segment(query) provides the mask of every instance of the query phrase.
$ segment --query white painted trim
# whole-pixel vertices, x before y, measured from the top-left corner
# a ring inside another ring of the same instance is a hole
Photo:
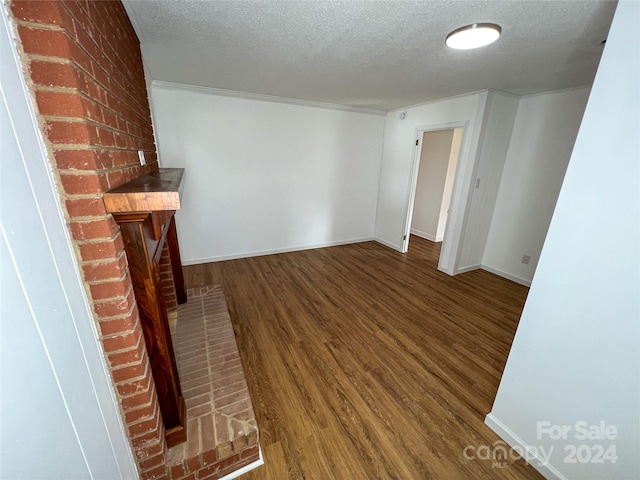
[[[457,274],[457,266],[462,246],[462,240],[466,226],[469,207],[472,197],[472,180],[475,176],[479,159],[480,143],[480,134],[482,130],[487,102],[488,93],[480,93],[475,115],[474,132],[469,132],[470,119],[461,120],[440,124],[422,125],[415,128],[415,138],[422,139],[425,132],[461,128],[463,132],[451,197],[450,209],[446,224],[442,247],[438,261],[438,270],[452,276]],[[411,161],[411,174],[409,178],[409,188],[407,197],[405,201],[405,217],[404,234],[406,238],[402,243],[401,253],[406,253],[409,245],[409,237],[413,215],[413,210],[418,182],[418,171],[423,142],[419,142],[418,147],[414,149]],[[472,165],[467,164],[470,160]]]
[[[374,227],[374,237],[377,232],[378,221],[380,209],[380,196],[382,177],[384,157],[384,150],[387,127],[387,119],[385,118],[382,135],[380,149],[379,165],[378,174],[378,181],[376,195],[376,209]]]
[[[474,265],[463,267],[456,269],[455,274],[460,274],[479,269],[481,269],[493,274],[497,275],[506,279],[525,286],[530,287],[531,285],[531,281],[515,276],[486,265],[481,264]]]
[[[473,265],[460,268],[459,268],[455,271],[454,275],[465,273],[479,269],[482,267],[480,264],[476,264],[478,265]]]
[[[443,235],[439,236],[435,236],[425,232],[415,229],[412,228],[410,231],[411,234],[419,237],[423,238],[432,242],[441,242],[443,239]]]
[[[299,251],[336,246],[373,241],[378,241],[373,237],[366,237],[341,241],[310,245],[284,248],[280,249],[266,250],[227,255],[186,260],[181,263],[184,265],[192,265],[199,264],[246,258]]]
[[[231,480],[236,478],[254,469],[264,465],[264,462],[261,449],[259,445],[259,459],[254,462],[239,469],[238,470],[220,478],[219,480]]]
[[[406,238],[402,243],[401,253],[406,253],[409,248],[409,236],[411,232],[411,223],[413,220],[413,208],[416,198],[416,192],[418,189],[418,173],[420,166],[420,158],[422,155],[423,140],[425,132],[436,132],[442,130],[454,130],[459,127],[464,129],[462,140],[464,144],[464,137],[469,124],[468,119],[456,122],[443,123],[428,125],[420,125],[416,127],[415,133],[414,137],[418,140],[418,144],[413,150],[413,157],[411,160],[411,175],[409,178],[409,195],[406,200],[405,207],[406,214],[405,215],[404,234]],[[462,152],[458,153],[458,162],[462,153]],[[456,168],[456,176],[459,175]],[[454,179],[454,190],[455,188],[455,177]]]
[[[554,90],[541,92],[523,95],[518,98],[527,98],[546,95],[550,95],[569,92],[574,91],[585,89],[592,89],[592,84],[587,85],[577,86]]]
[[[392,249],[402,253],[402,247],[391,243],[384,240],[376,236],[373,240],[378,243]]]
[[[451,96],[430,100],[420,103],[407,105],[399,107],[395,107],[386,112],[390,114],[395,112],[404,110],[410,108],[418,107],[450,100],[464,97],[471,96],[491,91],[487,89],[483,89]]]
[[[474,194],[475,182],[479,166],[488,118],[487,113],[490,90],[479,94],[478,103],[473,121],[474,129],[470,133],[465,126],[451,197],[449,213],[446,223],[444,240],[438,268],[450,275],[456,275],[459,270],[459,264]],[[465,147],[466,135],[474,135],[469,137],[468,151]]]
[[[495,89],[483,89],[451,96],[440,98],[419,103],[392,108],[386,113],[395,113],[410,108],[422,106],[449,100],[478,94],[486,92],[492,93],[496,93],[518,99],[548,94],[560,93],[574,90],[578,90],[592,87],[592,85],[583,85],[579,86],[571,87],[561,89],[521,95]]]
[[[285,97],[254,93],[222,89],[211,87],[198,86],[157,80],[152,80],[152,87],[168,90],[187,91],[204,94],[258,101],[262,101],[287,104],[315,108],[319,108],[374,115],[385,116],[387,112],[382,110],[328,103]]]
[[[507,279],[525,286],[530,287],[531,285],[531,281],[522,278],[502,271],[483,264],[479,267],[484,270],[502,277]]]
[[[485,416],[485,424],[511,447],[518,447],[535,455],[535,461],[531,465],[547,479],[569,480],[565,476],[554,467],[543,460],[537,453],[537,449],[533,448],[513,432],[491,413]]]
[[[516,99],[518,99],[522,98],[522,96],[517,94],[515,94],[501,90],[495,89],[487,89],[487,91],[491,93],[495,93],[506,96]]]

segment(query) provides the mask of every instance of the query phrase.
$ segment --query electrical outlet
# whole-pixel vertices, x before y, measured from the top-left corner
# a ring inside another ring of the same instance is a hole
[[[530,261],[530,255],[524,255],[522,256],[522,260],[521,262],[528,265]]]
[[[144,151],[140,150],[138,150],[138,154],[141,167],[146,165],[146,160],[144,155]]]

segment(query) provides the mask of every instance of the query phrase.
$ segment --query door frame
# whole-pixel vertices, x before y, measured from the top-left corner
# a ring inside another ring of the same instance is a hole
[[[401,253],[406,253],[408,249],[413,212],[416,194],[419,169],[423,143],[424,133],[445,130],[451,130],[459,128],[463,129],[460,151],[458,155],[458,165],[454,177],[454,182],[451,196],[454,196],[460,187],[460,171],[459,164],[463,152],[462,148],[466,139],[469,121],[465,120],[440,124],[434,124],[417,126],[415,130],[415,137],[418,142],[414,149],[411,162],[411,170],[409,190],[409,196],[405,218],[404,236],[402,246]],[[443,245],[450,240],[451,236],[449,225],[452,215],[448,215],[444,233]]]

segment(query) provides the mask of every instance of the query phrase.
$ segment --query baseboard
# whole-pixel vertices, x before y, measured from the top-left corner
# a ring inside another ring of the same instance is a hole
[[[218,256],[184,260],[182,263],[185,266],[199,264],[246,258],[299,251],[343,245],[378,240],[372,237],[365,237],[367,238],[362,238],[319,244],[294,247],[280,249],[266,250]]]
[[[512,448],[517,447],[528,452],[535,452],[535,460],[529,463],[547,479],[569,480],[554,467],[545,462],[537,453],[536,449],[526,443],[491,413],[485,417],[485,424],[503,440],[508,445]]]
[[[443,236],[435,236],[431,234],[415,229],[411,229],[410,232],[412,234],[430,241],[435,242],[442,242],[443,240]]]
[[[531,286],[531,281],[510,274],[488,266],[483,264],[479,267],[484,270],[502,277],[520,284],[529,287]]]
[[[455,271],[454,275],[460,274],[479,269],[481,268],[481,265],[479,264],[475,265],[473,265],[460,268],[459,268]]]
[[[218,479],[221,480],[231,480],[236,478],[260,466],[264,465],[264,462],[261,449],[259,446],[259,459],[254,462],[239,469],[238,470]]]
[[[402,246],[398,246],[389,242],[386,241],[376,236],[373,240],[376,242],[381,244],[387,247],[402,253]]]

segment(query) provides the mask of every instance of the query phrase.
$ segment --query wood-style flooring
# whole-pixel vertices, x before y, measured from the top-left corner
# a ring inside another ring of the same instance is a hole
[[[467,460],[462,453],[466,446],[491,446],[500,439],[482,422],[490,410],[528,289],[482,270],[451,277],[436,270],[440,246],[412,235],[409,253],[403,255],[372,242],[184,267],[187,286],[223,285],[256,415],[265,465],[242,477],[248,480],[324,479],[536,479],[543,478],[521,459],[497,469],[490,460]]]

